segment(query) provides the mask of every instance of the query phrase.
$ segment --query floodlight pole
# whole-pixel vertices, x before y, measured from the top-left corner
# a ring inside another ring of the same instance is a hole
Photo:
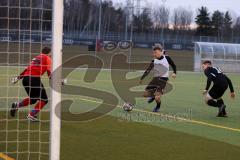
[[[99,11],[98,24],[99,22],[98,27],[98,35],[96,35],[95,44],[95,48],[94,55],[95,53],[95,58],[94,63],[96,68],[96,62],[97,64],[96,59],[98,48],[99,46],[98,45],[101,38],[101,30],[102,16],[102,0],[99,0]]]
[[[164,48],[164,42],[163,37],[164,39],[163,34],[164,30],[164,26],[162,24],[161,33],[161,39],[163,44],[162,44]],[[166,0],[162,0],[163,6],[165,10],[165,6]]]
[[[128,36],[128,23],[129,17],[128,19],[129,15],[129,8],[127,7],[125,7],[125,12],[126,16],[125,23],[125,40],[127,40]],[[129,4],[128,1],[127,4]]]
[[[102,0],[99,0],[99,20],[98,33],[98,40],[100,40],[101,36],[101,28],[102,14]]]
[[[132,43],[133,35],[133,25],[134,11],[134,0],[132,0],[131,6],[132,4],[131,9],[131,27],[130,36],[130,40]]]
[[[129,58],[129,63],[130,61],[129,66],[129,71],[130,69],[131,64],[130,66],[131,61],[132,51],[133,37],[133,23],[134,9],[134,0],[132,0],[131,5],[132,5],[131,8],[131,16],[130,21],[131,19],[130,33],[130,43],[131,47],[130,45]]]
[[[52,160],[60,160],[60,138],[61,120],[59,116],[61,115],[61,110],[59,105],[61,102],[61,73],[62,57],[63,25],[63,12],[64,4],[63,0],[53,0],[53,11],[52,20],[53,18],[52,25],[52,77],[51,81],[52,85],[51,94],[50,118],[50,154],[49,159]]]

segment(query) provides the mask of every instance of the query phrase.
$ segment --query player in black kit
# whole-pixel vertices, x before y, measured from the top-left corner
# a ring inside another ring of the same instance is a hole
[[[227,117],[227,114],[225,109],[226,107],[222,98],[222,97],[229,86],[231,94],[231,98],[235,98],[235,95],[233,86],[231,80],[224,74],[222,72],[219,68],[215,67],[212,67],[212,65],[211,61],[205,61],[202,63],[202,67],[207,78],[207,84],[205,89],[203,93],[205,96],[205,101],[207,105],[218,108],[219,109],[217,117]],[[210,86],[213,81],[213,85],[211,89],[209,91]]]

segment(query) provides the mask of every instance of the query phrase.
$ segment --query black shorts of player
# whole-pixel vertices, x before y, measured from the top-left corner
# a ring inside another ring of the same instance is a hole
[[[228,87],[228,85],[227,84],[217,85],[214,84],[213,86],[208,93],[213,99],[217,99],[221,98],[224,94]]]
[[[46,92],[46,91],[41,81],[41,78],[39,77],[34,77],[26,76],[25,78],[24,76],[22,83],[27,93],[30,98],[31,102],[29,103],[33,104],[37,102],[39,100],[45,101],[46,103],[48,102],[48,98]]]
[[[168,79],[169,78],[163,77],[154,77],[150,82],[146,88],[145,87],[145,91],[149,92],[151,96],[154,96],[156,92],[158,92],[162,94],[163,94],[163,90],[165,89]]]

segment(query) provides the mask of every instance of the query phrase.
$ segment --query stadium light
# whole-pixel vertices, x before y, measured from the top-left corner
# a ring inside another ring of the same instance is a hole
[[[99,0],[99,20],[98,33],[98,40],[102,39],[101,38],[101,28],[102,14],[102,0]]]
[[[164,37],[163,35],[164,31],[164,26],[162,26],[161,31],[161,39],[163,42],[163,44],[162,44],[164,48],[164,39],[163,41]],[[165,10],[165,4],[167,0],[162,0],[163,6]]]

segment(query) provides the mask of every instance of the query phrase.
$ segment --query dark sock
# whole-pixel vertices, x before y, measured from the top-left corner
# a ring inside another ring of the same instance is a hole
[[[159,109],[160,109],[161,105],[161,101],[160,103],[157,103],[156,108]]]
[[[207,104],[210,106],[215,107],[219,107],[218,103],[214,100],[208,100]]]
[[[223,99],[219,99],[218,101],[217,99],[217,103],[219,107],[223,105],[224,103]]]

